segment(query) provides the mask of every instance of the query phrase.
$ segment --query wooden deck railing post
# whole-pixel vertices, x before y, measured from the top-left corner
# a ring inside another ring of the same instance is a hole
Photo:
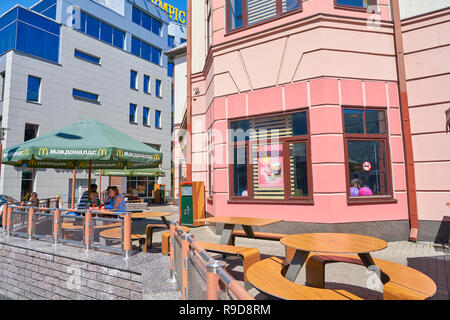
[[[127,259],[130,257],[132,245],[131,241],[132,223],[131,214],[126,212],[123,218],[123,238],[122,240],[124,253],[125,255],[125,259]]]
[[[33,239],[34,221],[34,214],[35,210],[34,208],[30,208],[28,212],[28,224],[27,228],[28,240],[32,240]]]
[[[220,288],[219,283],[219,276],[217,272],[218,269],[222,268],[226,265],[224,261],[215,260],[211,260],[206,264],[207,272],[206,276],[207,296],[207,300],[218,300],[218,292]]]
[[[11,216],[12,214],[13,208],[9,207],[7,211],[6,224],[6,236],[9,237],[10,235],[11,220]]]
[[[182,286],[182,299],[187,301],[188,297],[188,270],[189,248],[189,243],[188,239],[189,235],[188,233],[182,233],[181,236],[181,247],[182,269],[182,282],[181,280]]]
[[[92,227],[91,229],[92,216],[92,212],[89,211],[85,213],[84,226],[84,236],[85,250],[87,251],[91,250],[91,232],[93,232]]]
[[[54,244],[57,245],[59,244],[60,233],[60,229],[59,226],[60,226],[61,212],[60,210],[55,210],[53,214],[53,234]]]
[[[2,231],[5,232],[6,232],[6,228],[7,218],[8,206],[6,202],[3,206],[2,219]]]

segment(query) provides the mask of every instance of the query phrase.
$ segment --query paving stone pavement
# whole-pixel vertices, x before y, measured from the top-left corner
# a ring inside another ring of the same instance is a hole
[[[434,280],[438,288],[433,300],[448,300],[450,295],[450,255],[446,254],[447,249],[443,250],[430,242],[419,242],[399,241],[397,242],[389,242],[387,249],[372,253],[373,257],[387,260],[407,265],[424,273]],[[367,284],[370,274],[365,267],[342,263],[335,263],[326,266],[326,288],[337,288],[347,290],[365,299],[374,300],[383,298],[381,293],[367,288]],[[272,241],[237,238],[236,245],[240,246],[255,247],[260,250],[262,259],[272,256],[284,257],[284,246],[278,242]],[[219,242],[220,237],[213,232],[211,227],[205,226],[197,228],[192,228],[191,232],[196,240],[214,242]],[[227,270],[237,279],[242,281],[243,277],[241,259],[230,257],[224,260],[228,263]],[[150,209],[175,212],[168,220],[178,220],[178,208],[174,206],[155,206]],[[165,230],[155,232],[154,239],[155,247],[150,251],[160,252],[161,233]],[[251,289],[250,293],[258,299],[269,299],[265,295],[260,293],[255,289]],[[304,285],[305,278],[304,267],[296,282]],[[216,259],[223,259],[221,255],[216,255]]]

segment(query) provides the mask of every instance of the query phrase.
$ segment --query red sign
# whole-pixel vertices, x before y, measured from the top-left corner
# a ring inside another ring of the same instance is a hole
[[[372,166],[370,162],[369,161],[365,161],[362,165],[363,170],[367,172],[371,170]]]

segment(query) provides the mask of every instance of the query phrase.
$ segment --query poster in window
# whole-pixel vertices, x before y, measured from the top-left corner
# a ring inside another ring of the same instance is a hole
[[[283,153],[282,155],[283,148],[282,144],[277,144],[275,145],[266,145],[258,146],[258,180],[259,188],[284,188],[283,167]]]

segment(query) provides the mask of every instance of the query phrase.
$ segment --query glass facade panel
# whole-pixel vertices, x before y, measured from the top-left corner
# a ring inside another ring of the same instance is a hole
[[[95,38],[99,39],[100,31],[100,21],[89,15],[87,17],[87,24],[86,33],[91,36]]]
[[[376,0],[337,0],[336,4],[339,5],[350,6],[354,7],[367,8],[369,5],[376,4]]]
[[[42,13],[42,12],[47,10],[50,7],[56,4],[56,0],[44,0],[32,7],[32,10],[36,12]]]
[[[131,69],[130,76],[130,88],[133,89],[137,89],[137,79],[138,75],[136,71],[132,70]]]
[[[152,18],[148,15],[144,13],[142,13],[142,27],[150,31],[151,31],[152,27]]]
[[[18,19],[24,22],[26,22],[34,26],[59,36],[60,32],[60,28],[59,24],[35,13],[22,8],[19,8],[18,15]]]
[[[350,197],[363,197],[381,195],[387,195],[388,193],[387,187],[386,160],[386,150],[384,141],[378,140],[347,140],[348,154],[348,162],[350,186]]]
[[[19,22],[18,25],[18,35],[17,50],[48,60],[55,62],[58,62],[59,50],[59,37],[52,34],[39,29],[25,23]]]
[[[142,16],[141,12],[142,11],[137,8],[133,6],[132,11],[132,21],[137,24],[140,25],[141,25],[141,16]]]
[[[113,44],[114,46],[119,48],[122,49],[124,48],[124,45],[125,33],[117,29],[113,28],[113,36],[114,34],[113,40]]]
[[[365,114],[366,120],[366,129],[368,134],[385,134],[386,132],[386,125],[385,112],[377,110],[366,110]]]
[[[4,15],[0,20],[0,30],[1,30],[13,22],[17,20],[17,8],[15,8],[15,9]]]
[[[15,48],[16,46],[16,36],[17,22],[15,22],[10,25],[4,28],[0,31],[0,55],[1,55],[10,50]]]
[[[155,94],[157,97],[161,97],[161,80],[156,79],[158,80],[155,81]]]
[[[101,22],[101,32],[100,39],[110,44],[112,44],[113,34],[113,27],[103,22]]]
[[[247,149],[245,146],[242,146],[234,148],[233,174],[233,196],[237,196],[239,197],[244,196],[248,196],[247,175],[247,168],[248,158]]]
[[[75,48],[74,56],[81,59],[97,64],[100,64],[100,58],[96,57],[80,51],[76,49]]]
[[[362,134],[364,134],[364,111],[362,110],[345,109],[344,112],[344,119],[345,133]]]
[[[145,107],[143,107],[143,124],[145,125],[149,125],[149,108]]]
[[[232,29],[238,28],[242,26],[243,24],[243,14],[242,1],[244,0],[229,0],[229,28]]]
[[[161,111],[157,110],[155,110],[155,127],[157,128],[161,128]]]
[[[161,64],[161,50],[154,47],[152,47],[151,63],[152,62],[156,64],[159,65]]]
[[[30,76],[28,76],[27,96],[27,101],[34,102],[39,102],[40,98],[40,91],[41,79],[36,77]]]
[[[56,10],[57,6],[55,5],[47,9],[40,14],[42,14],[52,19],[56,19]]]
[[[145,43],[146,42],[141,42],[141,58],[142,58],[149,61],[151,60],[151,46]]]
[[[136,116],[137,106],[135,104],[131,104],[130,102],[129,111],[129,122],[131,123],[135,123],[136,121]]]
[[[150,77],[148,75],[144,75],[144,78],[143,89],[145,93],[150,93]]]
[[[134,37],[132,37],[131,52],[131,53],[135,55],[140,56],[141,46],[141,41],[138,39]]]
[[[292,114],[293,134],[295,136],[307,135],[308,131],[307,124],[307,113],[305,112],[298,112],[300,113],[296,113]]]
[[[299,5],[298,0],[282,0],[282,12],[288,12],[292,10],[298,9],[299,7]]]
[[[162,23],[161,22],[157,20],[152,18],[152,32],[157,35],[161,36],[162,27]]]
[[[99,98],[100,97],[96,94],[91,93],[84,91],[76,89],[73,89],[73,95],[74,97],[79,99],[86,100],[94,102],[98,102]]]
[[[293,143],[289,144],[289,151],[290,173],[291,197],[308,197],[308,175],[306,147],[306,143],[301,143]]]
[[[170,48],[174,48],[175,46],[175,40],[174,36],[168,36],[168,45]]]
[[[169,62],[168,65],[168,76],[173,77],[174,71],[174,64],[173,62]]]

